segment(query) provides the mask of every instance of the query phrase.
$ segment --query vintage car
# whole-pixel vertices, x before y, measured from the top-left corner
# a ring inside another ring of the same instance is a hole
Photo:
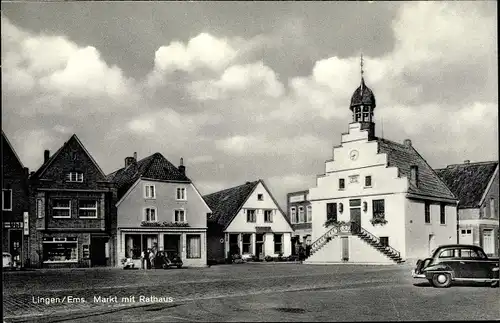
[[[416,267],[412,272],[412,277],[419,279],[427,279],[432,286],[440,288],[449,287],[454,282],[480,282],[491,283],[492,287],[498,286],[499,278],[499,262],[498,258],[488,258],[481,247],[473,245],[454,244],[452,245],[443,245],[437,248],[432,255],[432,257],[417,261]]]

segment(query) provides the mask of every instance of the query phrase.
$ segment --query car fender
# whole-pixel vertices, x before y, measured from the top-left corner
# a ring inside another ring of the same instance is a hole
[[[452,268],[445,264],[435,264],[437,265],[432,265],[425,268],[422,271],[426,276],[427,279],[431,279],[433,274],[438,273],[448,273],[450,274],[452,279],[456,278],[455,277],[454,272]]]

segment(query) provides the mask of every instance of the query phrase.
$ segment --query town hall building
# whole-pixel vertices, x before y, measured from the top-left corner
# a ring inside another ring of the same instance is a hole
[[[373,92],[366,86],[362,75],[361,83],[352,96],[350,107],[353,119],[349,125],[347,133],[341,134],[341,145],[334,147],[332,159],[326,161],[324,174],[318,176],[316,187],[309,189],[309,199],[312,210],[312,244],[311,255],[305,263],[372,263],[376,264],[412,262],[419,258],[425,258],[439,245],[457,242],[457,199],[408,139],[400,143],[376,136],[375,130],[374,113],[376,102]]]

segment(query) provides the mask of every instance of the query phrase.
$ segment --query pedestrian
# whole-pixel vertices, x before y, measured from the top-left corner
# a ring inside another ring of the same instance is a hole
[[[141,265],[141,269],[146,269],[145,262],[145,254],[144,250],[142,250],[140,255]]]
[[[301,262],[305,259],[305,250],[303,246],[301,245],[303,244],[299,244],[299,248],[298,253],[300,263]]]
[[[155,255],[154,249],[151,249],[149,253],[149,257],[151,265],[151,268],[154,269],[155,269],[155,261],[156,253]]]

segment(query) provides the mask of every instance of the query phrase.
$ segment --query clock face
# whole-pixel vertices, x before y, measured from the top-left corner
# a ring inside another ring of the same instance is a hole
[[[357,159],[359,155],[359,152],[356,150],[352,150],[349,155],[350,159],[353,160],[353,161]]]

